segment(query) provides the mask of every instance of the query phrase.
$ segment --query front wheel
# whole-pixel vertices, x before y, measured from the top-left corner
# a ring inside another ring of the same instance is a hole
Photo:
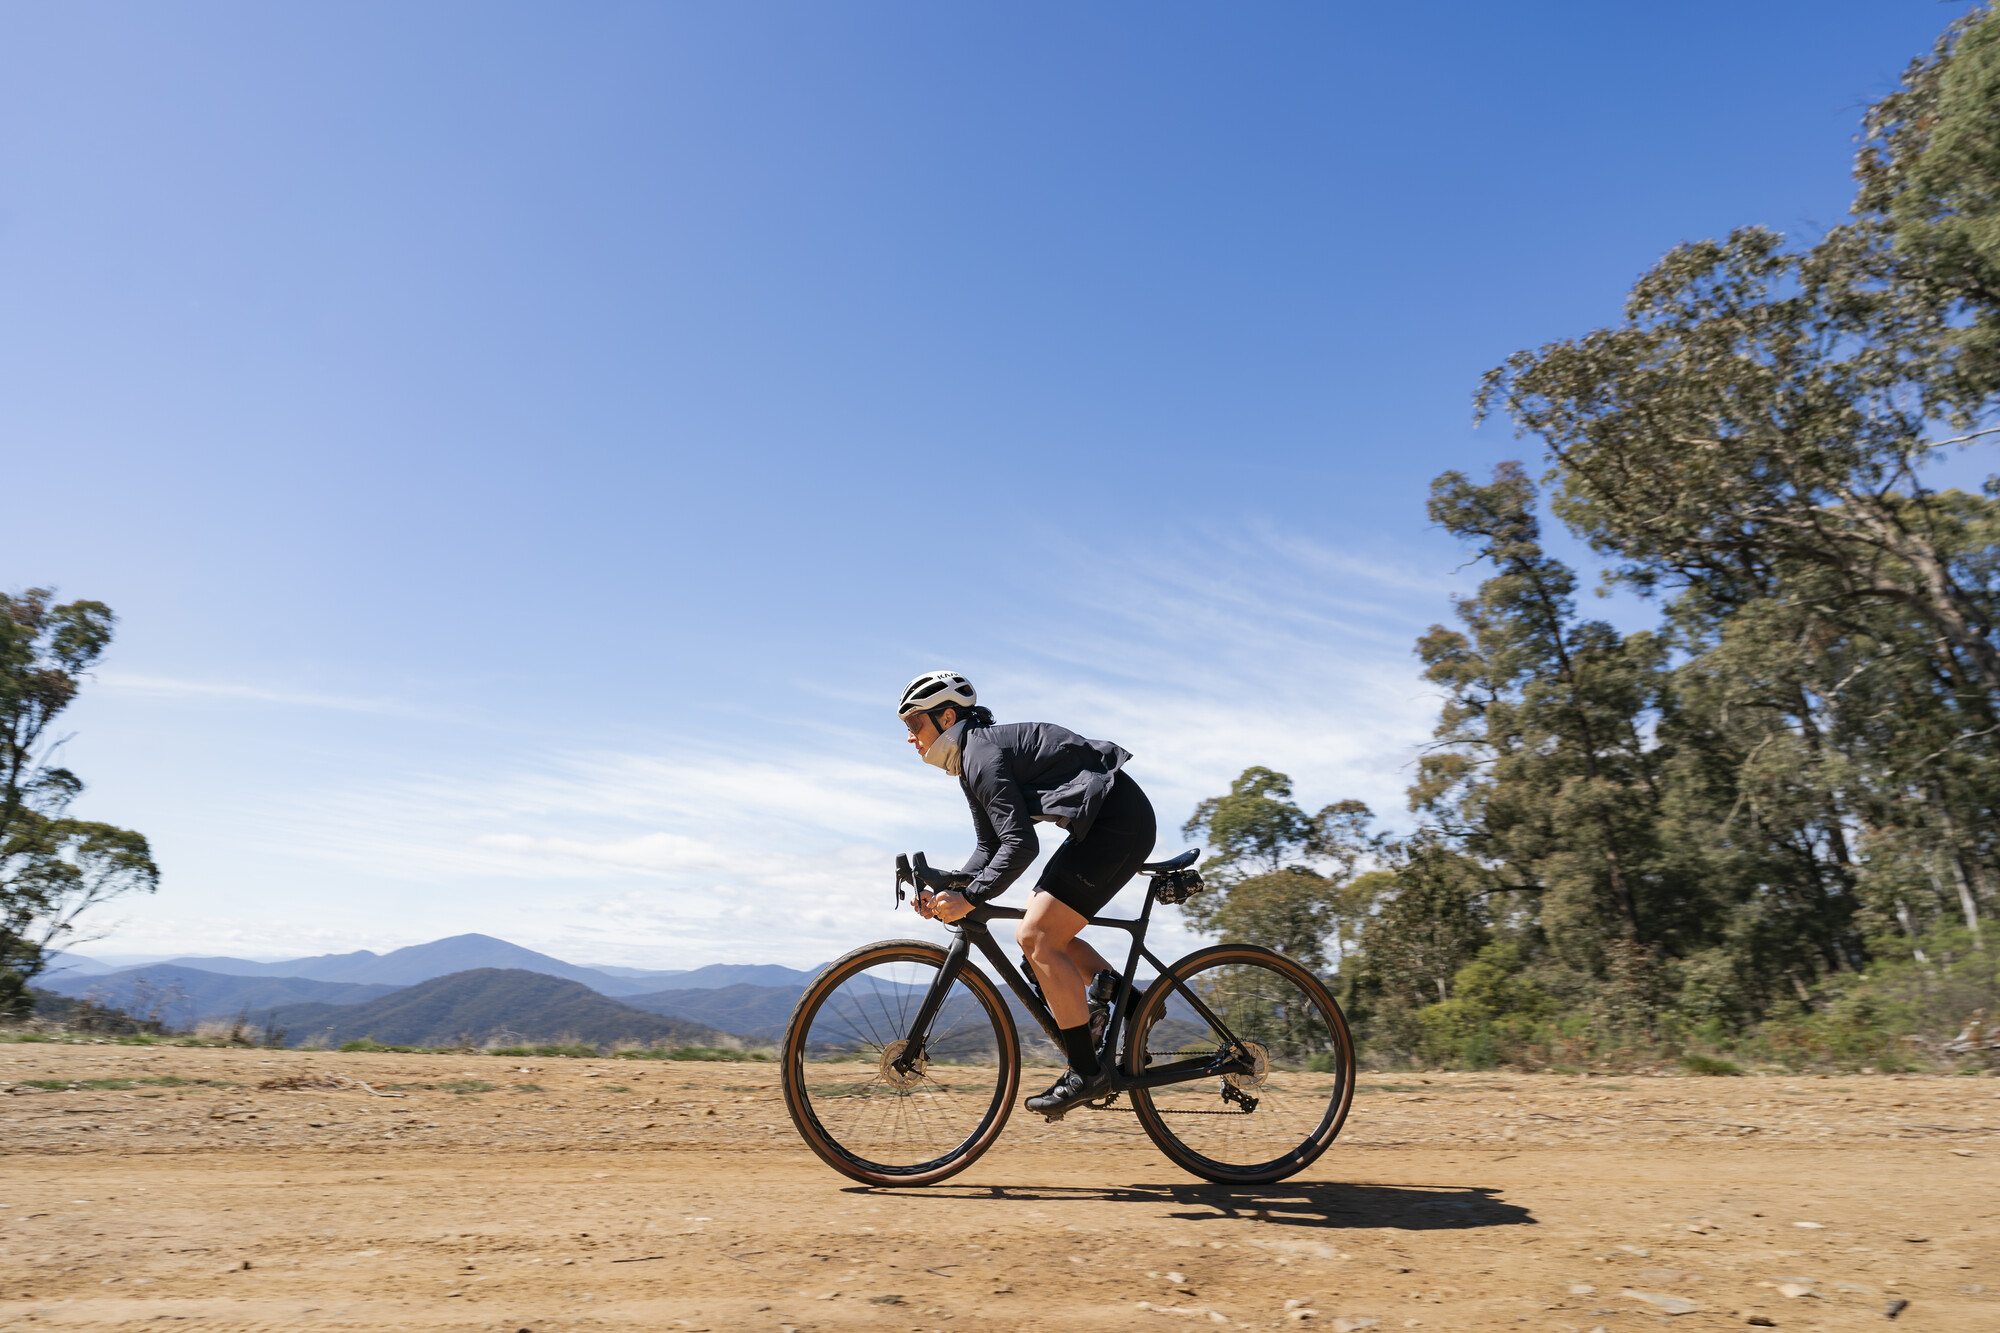
[[[923,940],[898,940],[863,946],[833,963],[810,984],[795,1006],[782,1053],[782,1083],[788,1110],[803,1139],[824,1162],[852,1178],[874,1186],[931,1184],[963,1170],[991,1146],[1006,1122],[1019,1083],[1020,1056],[1013,1018],[991,981],[968,961],[962,965],[926,1033],[913,1034],[910,1027],[947,959],[946,950]],[[906,1057],[913,1037],[921,1048],[915,1060]]]
[[[1319,979],[1300,964],[1268,949],[1246,945],[1221,945],[1191,953],[1168,968],[1140,998],[1122,1063],[1130,1076],[1144,1075],[1146,1068],[1212,1054],[1234,1044],[1252,1071],[1131,1092],[1133,1108],[1156,1145],[1182,1169],[1222,1184],[1264,1184],[1287,1178],[1310,1165],[1334,1142],[1352,1103],[1355,1068],[1353,1042],[1340,1009]],[[1213,1025],[1176,985],[1177,980],[1218,1020]]]

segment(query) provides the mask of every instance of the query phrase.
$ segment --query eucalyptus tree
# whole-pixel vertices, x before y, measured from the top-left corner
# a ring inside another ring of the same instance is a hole
[[[1493,571],[1472,596],[1455,603],[1462,629],[1434,626],[1418,643],[1426,678],[1447,692],[1433,747],[1420,761],[1410,800],[1468,853],[1503,871],[1516,892],[1531,894],[1551,947],[1574,968],[1602,975],[1614,942],[1649,953],[1678,953],[1708,937],[1713,923],[1684,850],[1662,836],[1665,818],[1656,727],[1666,675],[1665,646],[1653,633],[1625,634],[1576,613],[1574,573],[1541,547],[1535,488],[1518,464],[1508,463],[1483,487],[1452,471],[1434,482],[1429,509],[1434,521],[1471,546]]]
[[[1183,834],[1204,839],[1212,853],[1201,869],[1210,889],[1183,904],[1183,914],[1194,928],[1220,936],[1226,942],[1255,943],[1278,950],[1319,971],[1331,966],[1333,952],[1352,940],[1370,904],[1353,893],[1358,864],[1381,844],[1367,829],[1373,818],[1366,804],[1353,800],[1339,801],[1309,815],[1294,799],[1290,776],[1259,766],[1246,769],[1223,795],[1202,800],[1183,827]]]
[[[18,595],[0,594],[0,1013],[21,1011],[29,1005],[27,985],[44,967],[51,946],[75,930],[79,917],[93,907],[130,892],[153,892],[160,877],[145,837],[130,830],[73,817],[69,810],[84,786],[74,773],[52,761],[59,744],[50,728],[76,697],[83,676],[110,645],[115,617],[106,605],[88,600],[55,605],[48,589],[30,589]]]

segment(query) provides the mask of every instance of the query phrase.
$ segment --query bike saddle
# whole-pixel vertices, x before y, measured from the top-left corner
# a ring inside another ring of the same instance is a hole
[[[1168,873],[1186,868],[1191,865],[1198,859],[1200,849],[1192,849],[1170,859],[1141,865],[1139,869],[1140,873],[1153,874]]]

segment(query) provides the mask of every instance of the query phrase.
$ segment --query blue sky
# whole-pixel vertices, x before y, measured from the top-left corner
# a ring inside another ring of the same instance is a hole
[[[1512,351],[1613,320],[1629,282],[1671,244],[1754,222],[1809,236],[1843,217],[1857,116],[1962,7],[1915,0],[1599,5],[1093,4],[64,3],[0,4],[0,448],[7,462],[0,581],[108,601],[123,618],[118,643],[69,724],[88,814],[147,832],[165,872],[159,896],[107,912],[95,953],[321,953],[481,930],[581,960],[676,968],[723,960],[810,963],[917,922],[888,915],[887,856],[914,847],[952,861],[970,841],[956,784],[913,762],[889,707],[907,677],[940,664],[967,671],[1003,719],[1044,718],[1126,745],[1168,828],[1250,763],[1291,772],[1307,805],[1358,795],[1391,820],[1434,711],[1409,646],[1474,577],[1422,514],[1431,477],[1525,455],[1503,425],[1471,428],[1476,378]]]

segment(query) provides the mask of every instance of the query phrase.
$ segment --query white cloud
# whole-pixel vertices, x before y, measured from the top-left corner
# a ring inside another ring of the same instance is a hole
[[[390,701],[266,687],[234,682],[200,681],[112,670],[102,670],[91,673],[95,681],[112,692],[145,697],[221,700],[388,715],[411,715],[415,710]]]
[[[885,713],[880,729],[801,721],[749,752],[696,739],[619,751],[513,749],[394,778],[241,801],[232,818],[242,853],[269,865],[310,865],[320,881],[383,886],[379,891],[316,895],[293,926],[299,953],[401,944],[474,929],[575,958],[663,967],[726,961],[819,962],[883,934],[938,933],[888,909],[893,853],[921,848],[946,865],[970,849],[969,823],[956,784],[914,759]],[[1107,558],[1099,551],[1087,594],[1014,617],[1006,641],[972,645],[960,660],[1003,718],[1044,717],[1126,746],[1160,816],[1162,853],[1180,849],[1178,826],[1195,804],[1254,763],[1287,771],[1307,806],[1355,796],[1399,824],[1409,764],[1435,718],[1436,700],[1420,679],[1410,644],[1424,625],[1448,612],[1447,581],[1390,561],[1357,558],[1291,535],[1264,532]],[[179,684],[173,688],[313,707],[337,706],[318,696]],[[237,921],[205,953],[230,940],[268,954],[277,923]],[[150,947],[155,937],[142,929],[118,948]],[[847,704],[822,710],[837,719],[858,714]],[[393,924],[379,919],[384,901],[396,904]],[[1136,888],[1119,905],[1137,910]]]

